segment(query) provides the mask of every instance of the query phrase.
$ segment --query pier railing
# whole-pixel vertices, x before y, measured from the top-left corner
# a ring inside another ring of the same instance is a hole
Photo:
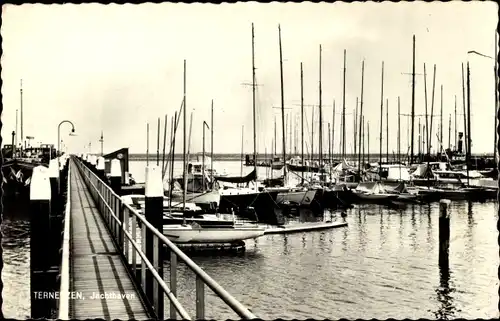
[[[69,314],[70,280],[70,260],[71,220],[71,185],[70,183],[72,167],[70,161],[68,161],[66,166],[68,166],[66,190],[66,204],[64,210],[63,222],[64,222],[62,241],[61,266],[60,275],[60,286],[58,306],[58,319],[65,320],[69,320]]]
[[[79,160],[74,158],[87,186],[91,193],[115,241],[120,248],[125,259],[127,267],[137,285],[142,289],[143,293],[148,293],[149,287],[153,286],[153,298],[149,300],[153,310],[157,317],[163,318],[163,299],[158,296],[159,288],[170,301],[170,319],[176,319],[177,312],[182,319],[192,319],[185,309],[177,299],[177,263],[179,259],[196,275],[196,319],[205,319],[205,286],[207,286],[235,312],[241,319],[253,319],[258,318],[230,294],[204,271],[172,242],[147,221],[145,217],[127,204],[125,204],[119,196],[91,170]],[[158,255],[160,247],[168,248],[170,269],[169,285],[155,268],[163,265]],[[153,263],[146,256],[146,233],[151,233],[154,251]],[[148,269],[153,277],[153,283],[148,285],[146,275]],[[136,234],[140,229],[140,235]],[[119,218],[123,216],[123,221]]]

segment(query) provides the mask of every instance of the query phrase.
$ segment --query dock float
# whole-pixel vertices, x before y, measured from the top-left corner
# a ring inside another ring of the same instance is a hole
[[[273,227],[266,229],[264,233],[265,235],[270,234],[278,234],[297,233],[299,232],[310,231],[328,229],[348,226],[347,222],[321,222],[319,223],[305,223],[289,225],[285,225],[277,227]]]

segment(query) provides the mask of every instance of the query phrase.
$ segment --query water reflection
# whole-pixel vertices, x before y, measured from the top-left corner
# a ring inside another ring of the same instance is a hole
[[[29,318],[30,313],[29,274],[30,225],[28,207],[25,202],[9,202],[9,200],[4,200],[4,205],[3,220],[1,228],[2,232],[3,264],[2,274],[3,288],[2,295],[3,299],[2,310],[4,317],[8,318],[23,319]]]
[[[489,318],[498,316],[497,302],[498,298],[494,285],[498,288],[497,267],[499,263],[495,224],[497,217],[495,203],[453,203],[454,214],[451,221],[453,237],[447,260],[439,262],[437,241],[438,221],[438,207],[434,205],[411,205],[401,209],[388,210],[385,206],[361,205],[347,211],[348,227],[322,231],[280,235],[266,235],[247,243],[247,251],[239,256],[217,255],[193,257],[196,262],[225,289],[262,319],[349,318],[397,318]],[[27,224],[6,220],[8,226],[6,252],[10,251],[10,265],[5,267],[2,277],[4,282],[4,312],[6,317],[25,318],[29,310],[29,282],[26,278],[28,265],[29,243],[26,239]],[[192,273],[182,264],[178,265],[178,287],[179,301],[187,303],[188,312],[194,316],[195,287]],[[223,319],[235,319],[222,302],[207,291],[206,306],[206,318]],[[302,211],[289,221],[323,220],[333,218],[339,220],[339,214],[328,212],[322,217],[317,217],[309,211]],[[473,237],[477,232],[482,238]]]
[[[283,234],[283,255],[288,255],[289,253],[288,236],[287,234]]]
[[[439,274],[440,276],[439,287],[436,288],[437,299],[440,303],[438,310],[434,312],[434,316],[439,319],[445,320],[449,320],[450,318],[454,318],[454,314],[456,310],[454,304],[454,300],[451,294],[454,290],[450,285],[450,277],[451,273],[449,265],[449,256],[447,252],[446,254],[440,255],[439,260]]]

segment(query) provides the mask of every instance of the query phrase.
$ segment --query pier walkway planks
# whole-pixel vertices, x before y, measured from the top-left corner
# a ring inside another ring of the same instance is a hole
[[[149,318],[140,296],[136,289],[116,248],[101,216],[79,172],[72,163],[74,170],[72,170],[70,179],[71,189],[71,281],[70,290],[76,298],[80,293],[83,297],[70,300],[70,318],[77,319],[98,318],[108,320],[119,319],[124,320],[135,319],[140,320]]]

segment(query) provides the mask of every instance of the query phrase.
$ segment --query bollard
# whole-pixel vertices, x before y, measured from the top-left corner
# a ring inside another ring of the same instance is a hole
[[[119,160],[114,158],[111,162],[110,177],[110,186],[117,195],[121,195],[121,165]]]
[[[47,260],[47,252],[52,253],[49,241],[47,234],[50,230],[51,190],[49,172],[47,168],[43,166],[38,166],[33,169],[30,186],[30,281],[31,315],[31,319],[42,318],[50,318],[50,300],[41,295],[50,292],[51,282],[49,274],[51,260]]]
[[[102,157],[98,157],[97,159],[96,172],[97,176],[104,182],[106,181],[105,176],[105,159]]]
[[[145,219],[159,231],[163,232],[163,183],[160,169],[157,165],[146,166],[145,185]],[[146,255],[148,259],[153,265],[163,280],[163,245],[155,235],[148,229],[146,231]],[[164,300],[162,289],[154,279],[152,274],[148,269],[146,276],[146,295],[154,307],[158,319],[163,320]]]
[[[439,207],[439,263],[440,267],[446,268],[448,267],[449,259],[448,253],[449,253],[450,226],[449,210],[450,200],[446,199],[441,199]]]

